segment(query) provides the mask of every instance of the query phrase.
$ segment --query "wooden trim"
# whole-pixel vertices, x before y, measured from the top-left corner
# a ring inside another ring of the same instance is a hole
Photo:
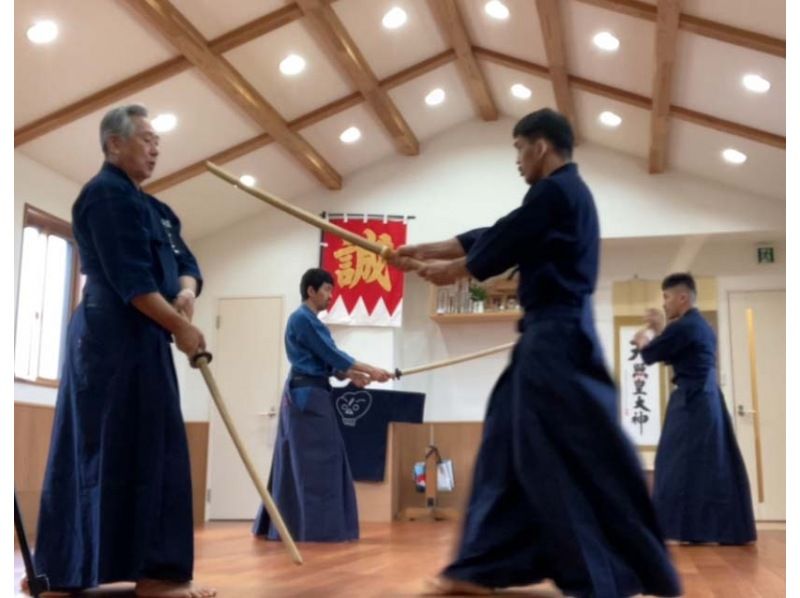
[[[73,313],[80,301],[79,287],[78,283],[80,274],[80,257],[77,244],[73,235],[72,227],[70,223],[25,202],[23,209],[23,221],[22,228],[29,226],[35,227],[45,234],[58,236],[66,240],[70,247],[72,255],[71,272],[69,293],[70,308],[68,312]],[[37,378],[32,380],[15,376],[13,380],[17,383],[43,387],[58,388],[60,379]],[[16,331],[16,314],[14,324]],[[66,325],[63,332],[66,334]]]
[[[191,66],[183,57],[177,57],[162,63],[96,92],[77,101],[20,127],[14,131],[14,146],[17,147],[90,114],[103,107],[128,97],[142,90],[152,86],[182,72]]]
[[[30,542],[35,538],[38,522],[39,506],[51,440],[55,409],[52,405],[45,405],[14,401],[14,482]],[[205,519],[206,480],[208,465],[208,443],[209,421],[184,421],[191,467],[194,526],[202,526]]]
[[[208,46],[214,53],[221,55],[229,51],[302,18],[303,14],[297,4],[293,2],[288,5],[257,18],[218,37],[208,42]]]
[[[785,149],[786,137],[730,121],[672,104],[669,109],[670,116],[705,127],[752,140],[781,149]],[[578,89],[648,110],[652,110],[652,100],[647,97],[597,82],[572,75],[568,78],[571,85]],[[541,77],[548,77],[549,69],[541,65],[482,48],[476,46],[475,53],[478,58]]]
[[[59,380],[55,379],[38,378],[38,376],[35,380],[31,380],[24,378],[20,378],[15,375],[14,380],[15,383],[30,385],[35,386],[53,388],[57,389],[59,386]]]
[[[563,20],[560,6],[560,0],[536,0],[543,40],[549,67],[549,71],[558,110],[567,117],[571,124],[576,140],[579,136],[577,117],[569,84],[569,78],[567,70],[566,48],[563,29]]]
[[[150,183],[144,187],[145,191],[152,194],[159,192],[206,172],[205,162],[210,161],[220,165],[267,145],[273,141],[269,135],[263,134],[258,136],[171,173]],[[317,109],[290,122],[289,127],[296,132],[361,103],[365,100],[360,93],[356,92]],[[387,90],[393,88],[456,59],[453,50],[448,50],[381,80],[380,85]]]
[[[273,139],[266,133],[257,136],[220,152],[206,159],[200,160],[158,179],[144,186],[144,190],[150,194],[154,194],[176,185],[201,174],[205,171],[205,161],[209,160],[219,164],[226,163],[272,143]]]
[[[363,96],[359,93],[354,93],[312,111],[290,122],[289,125],[292,130],[300,130],[322,121],[332,115],[337,114],[357,105],[364,101]]]
[[[774,147],[785,150],[786,146],[786,137],[730,121],[682,107],[673,105],[670,109],[670,114],[682,120],[730,134],[749,139]]]
[[[473,51],[472,46],[463,17],[455,0],[428,0],[428,5],[444,37],[455,51],[458,69],[476,108],[483,119],[487,121],[497,120],[498,116],[498,111],[487,82]]]
[[[23,229],[28,226],[36,227],[44,232],[66,238],[69,242],[74,242],[72,227],[70,223],[25,202],[23,210]]]
[[[208,458],[209,436],[209,421],[184,421],[189,451],[192,488],[193,522],[195,527],[201,526],[205,523],[206,511],[206,502],[208,482]]]
[[[387,90],[392,89],[449,63],[457,59],[454,49],[448,49],[440,53],[390,76],[381,81],[380,85]]]
[[[74,312],[81,300],[81,290],[80,285],[81,267],[79,250],[76,242],[73,243],[72,260],[71,301],[70,306],[70,315]]]
[[[582,3],[594,6],[629,16],[655,22],[656,20],[656,6],[637,0],[577,0]]]
[[[19,146],[113,103],[159,83],[190,68],[192,64],[183,56],[177,56],[100,90],[16,129],[14,135],[14,147]],[[208,45],[213,53],[222,54],[302,17],[302,11],[293,3],[249,22],[210,41]]]
[[[668,132],[673,73],[677,50],[678,27],[681,5],[681,0],[659,0],[657,8],[657,16],[655,54],[655,70],[653,82],[653,102],[651,114],[651,140],[649,154],[649,173],[661,173],[665,170],[668,144]]]
[[[78,280],[80,275],[80,258],[77,244],[74,238],[71,224],[27,203],[24,205],[23,222],[23,229],[27,226],[33,226],[48,234],[52,234],[66,239],[71,246],[72,256],[72,279],[70,287],[70,313],[73,312],[80,300]],[[19,382],[31,382],[20,378]]]
[[[735,45],[780,57],[786,59],[786,44],[785,40],[727,25],[687,14],[680,14],[680,28],[686,31]]]
[[[429,317],[432,321],[445,324],[448,323],[465,323],[472,322],[476,323],[499,322],[504,322],[506,321],[515,322],[521,319],[523,315],[523,311],[516,309],[511,310],[486,312],[478,313],[468,313],[432,314]]]
[[[476,57],[498,65],[529,73],[535,76],[546,78],[550,78],[550,69],[546,66],[531,62],[478,46],[474,46],[473,50]]]
[[[714,21],[687,14],[680,14],[679,21],[679,28],[685,31],[783,58],[786,56],[786,44],[785,40],[735,27]],[[578,0],[580,2],[653,22],[657,21],[657,7],[638,0]]]
[[[570,82],[575,88],[635,106],[647,110],[652,110],[652,100],[648,97],[624,90],[615,87],[579,77],[570,74]]]
[[[322,0],[296,0],[305,16],[312,35],[318,43],[328,51],[330,57],[335,60],[362,95],[391,138],[397,150],[404,155],[419,155],[419,142],[403,116],[386,91],[382,88],[367,61],[339,18],[330,6]]]
[[[215,54],[201,34],[168,0],[124,0],[124,4],[143,18],[207,77],[227,98],[241,109],[278,143],[282,145],[289,153],[321,183],[330,189],[341,189],[342,177],[311,144],[289,128],[287,123],[275,109],[226,59]]]

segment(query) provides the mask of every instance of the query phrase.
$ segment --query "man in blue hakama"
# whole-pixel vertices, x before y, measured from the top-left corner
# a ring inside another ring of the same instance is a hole
[[[173,335],[178,349],[190,356],[206,347],[201,331],[190,323],[195,299],[203,283],[197,262],[181,238],[179,220],[169,207],[142,191],[140,184],[152,174],[159,153],[157,137],[142,106],[130,105],[111,110],[101,122],[101,144],[106,159],[99,173],[85,185],[73,207],[73,229],[86,279],[82,300],[70,321],[41,503],[35,557],[37,569],[48,577],[52,589],[80,589],[118,581],[135,581],[138,596],[173,598],[202,598],[216,595],[213,590],[193,586],[193,532],[190,463],[170,343]]]
[[[670,397],[655,461],[653,502],[665,537],[672,540],[694,543],[744,544],[755,541],[756,532],[748,477],[722,393],[717,383],[716,338],[712,329],[694,305],[697,293],[694,278],[685,272],[667,276],[662,283],[664,313],[652,309],[646,316],[648,325],[657,335],[651,340],[646,331],[639,331],[634,340],[645,363],[666,362],[673,367],[675,388]]]
[[[318,313],[328,308],[333,288],[333,277],[324,270],[314,267],[303,275],[300,285],[302,304],[288,319],[285,334],[285,346],[291,369],[283,391],[279,416],[278,430],[268,487],[292,537],[299,542],[341,542],[359,539],[359,528],[355,489],[343,439],[340,432],[331,396],[330,376],[351,380],[357,387],[363,387],[373,381],[384,382],[393,377],[389,372],[358,361],[336,347],[329,330],[318,318]],[[278,539],[278,532],[262,504],[254,522],[253,533],[274,540]]]
[[[550,578],[570,597],[617,598],[641,593],[675,597],[682,591],[658,527],[637,456],[618,423],[616,390],[605,365],[593,320],[591,301],[597,279],[599,255],[599,223],[592,195],[571,159],[573,136],[569,122],[560,114],[545,108],[520,119],[513,131],[519,171],[530,187],[521,205],[490,227],[472,231],[446,241],[401,248],[394,263],[402,268],[406,257],[429,261],[419,274],[434,284],[448,284],[467,275],[482,280],[515,267],[520,270],[519,299],[525,313],[521,321],[521,334],[510,363],[497,382],[490,397],[461,539],[455,558],[431,584],[430,594],[487,594],[494,588],[528,585]]]

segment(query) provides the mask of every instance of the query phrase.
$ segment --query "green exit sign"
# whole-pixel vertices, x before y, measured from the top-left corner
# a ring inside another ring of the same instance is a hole
[[[761,264],[763,263],[768,264],[774,263],[775,259],[774,252],[774,248],[770,246],[763,246],[757,248],[757,255],[758,263]]]

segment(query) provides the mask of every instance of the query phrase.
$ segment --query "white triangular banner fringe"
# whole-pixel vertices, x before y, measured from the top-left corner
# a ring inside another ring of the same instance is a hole
[[[339,296],[328,311],[320,312],[319,317],[325,324],[359,326],[375,326],[398,327],[402,326],[402,315],[403,299],[399,301],[394,312],[390,314],[383,298],[379,298],[370,316],[364,302],[360,296],[352,311],[348,312],[342,297]]]

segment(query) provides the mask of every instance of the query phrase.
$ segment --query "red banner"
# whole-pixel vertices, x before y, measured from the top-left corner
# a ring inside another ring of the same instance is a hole
[[[330,324],[401,326],[401,319],[404,282],[403,273],[389,266],[382,258],[368,251],[355,246],[328,232],[323,232],[322,268],[334,275],[335,286],[330,309],[321,319]],[[351,219],[330,219],[332,223],[380,244],[395,248],[406,243],[406,222],[394,221]]]

